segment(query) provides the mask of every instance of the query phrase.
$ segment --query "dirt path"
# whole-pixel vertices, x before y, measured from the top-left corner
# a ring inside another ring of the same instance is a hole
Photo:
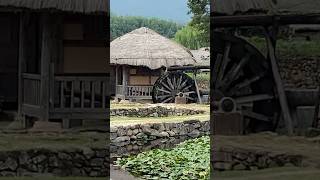
[[[138,178],[134,177],[127,172],[124,171],[117,168],[118,167],[111,166],[110,169],[110,180],[139,180]]]

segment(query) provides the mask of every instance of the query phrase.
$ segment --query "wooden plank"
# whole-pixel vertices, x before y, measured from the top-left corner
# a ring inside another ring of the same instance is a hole
[[[74,100],[75,96],[74,98],[74,92],[75,90],[74,85],[75,81],[71,81],[71,92],[70,107],[71,109],[74,108]]]
[[[60,108],[64,108],[65,107],[64,104],[64,98],[65,100],[64,95],[64,81],[60,81]]]
[[[81,103],[81,108],[85,108],[84,107],[85,95],[84,97],[85,93],[84,91],[85,89],[85,81],[81,81],[81,101],[80,99]]]
[[[106,108],[106,84],[107,82],[106,81],[102,81],[102,107],[103,109]]]
[[[284,119],[286,123],[286,126],[288,135],[293,135],[293,126],[292,119],[288,105],[288,103],[284,88],[282,82],[277,63],[275,51],[276,39],[276,33],[275,31],[272,35],[266,28],[265,31],[265,37],[267,42],[268,52],[268,56],[271,62],[272,69],[273,75],[275,82],[282,111]],[[276,31],[276,29],[273,30]]]

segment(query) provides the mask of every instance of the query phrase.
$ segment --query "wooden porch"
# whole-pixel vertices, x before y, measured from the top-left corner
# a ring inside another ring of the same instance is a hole
[[[109,79],[108,74],[85,75],[67,74],[57,74],[53,76],[53,81],[50,81],[49,98],[42,96],[43,93],[41,89],[41,78],[40,74],[23,73],[22,89],[23,95],[21,110],[21,113],[30,116],[41,118],[47,117],[49,119],[61,119],[66,122],[63,123],[67,128],[69,119],[106,119],[108,114],[109,104],[110,99],[108,95]],[[46,108],[42,103],[49,99],[48,105],[48,109],[46,112]]]
[[[140,100],[151,100],[152,98],[152,92],[153,86],[149,85],[142,86],[132,85],[128,86],[118,85],[116,87],[116,94],[117,96],[122,95],[126,99],[133,100],[131,99]]]

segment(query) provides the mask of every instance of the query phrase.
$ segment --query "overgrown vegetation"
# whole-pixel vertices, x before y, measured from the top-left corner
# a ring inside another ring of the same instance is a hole
[[[284,40],[286,39],[279,39],[277,42],[277,48],[276,46],[277,53],[279,58],[293,58],[302,57],[306,58],[315,57],[320,57],[320,53],[319,48],[320,50],[320,41],[308,41],[300,39]],[[266,50],[266,43],[264,39],[260,37],[254,36],[255,37],[245,38],[262,52],[265,54]]]
[[[173,38],[177,31],[181,29],[184,26],[182,25],[172,21],[163,20],[158,18],[148,18],[136,16],[119,16],[112,14],[111,15],[110,21],[111,35],[111,40],[115,40],[114,39],[134,30],[141,27],[146,27],[151,29],[168,38]]]
[[[178,180],[182,179],[186,180],[193,179],[205,180],[209,179],[210,167],[209,168],[210,160],[210,138],[207,136],[191,140],[188,140],[180,144],[176,147],[172,149],[163,150],[157,149],[146,152],[141,153],[137,155],[126,158],[119,159],[117,163],[134,175],[140,177],[144,179],[163,179]]]
[[[195,50],[208,45],[207,44],[207,43],[203,41],[203,31],[200,30],[192,26],[188,25],[184,27],[175,34],[174,40],[177,42],[190,49]]]

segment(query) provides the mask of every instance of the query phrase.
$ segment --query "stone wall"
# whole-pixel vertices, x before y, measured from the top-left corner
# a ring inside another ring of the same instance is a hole
[[[302,166],[302,156],[298,155],[282,153],[272,153],[265,151],[250,150],[246,149],[233,148],[229,147],[230,148],[222,148],[216,149],[212,155],[212,167],[216,170],[222,171],[231,170],[252,170],[270,168],[276,167],[291,166]]]
[[[203,135],[209,135],[210,131],[209,121],[189,120],[191,121],[187,121],[176,123],[165,123],[145,124],[141,124],[126,126],[117,126],[111,127],[110,131],[110,135],[111,143],[110,152],[116,154],[125,154],[126,152],[137,151],[143,148],[145,151],[147,147],[151,148],[159,145],[162,143],[167,143],[174,142],[178,139],[194,138],[199,137]]]
[[[110,115],[113,116],[119,116],[138,117],[162,117],[175,116],[190,115],[201,114],[205,113],[205,111],[199,110],[187,109],[183,108],[167,107],[160,106],[157,106],[153,107],[129,109],[111,109],[110,111]]]
[[[39,174],[44,174],[58,176],[84,176],[99,177],[103,177],[107,176],[109,167],[109,154],[106,149],[93,149],[89,148],[84,150],[79,149],[59,151],[44,149],[36,149],[21,151],[0,152],[0,176],[33,176]]]
[[[279,67],[281,76],[286,88],[300,88],[313,89],[319,86],[320,68],[320,62],[319,58],[293,58],[287,59],[283,58],[279,60]]]

